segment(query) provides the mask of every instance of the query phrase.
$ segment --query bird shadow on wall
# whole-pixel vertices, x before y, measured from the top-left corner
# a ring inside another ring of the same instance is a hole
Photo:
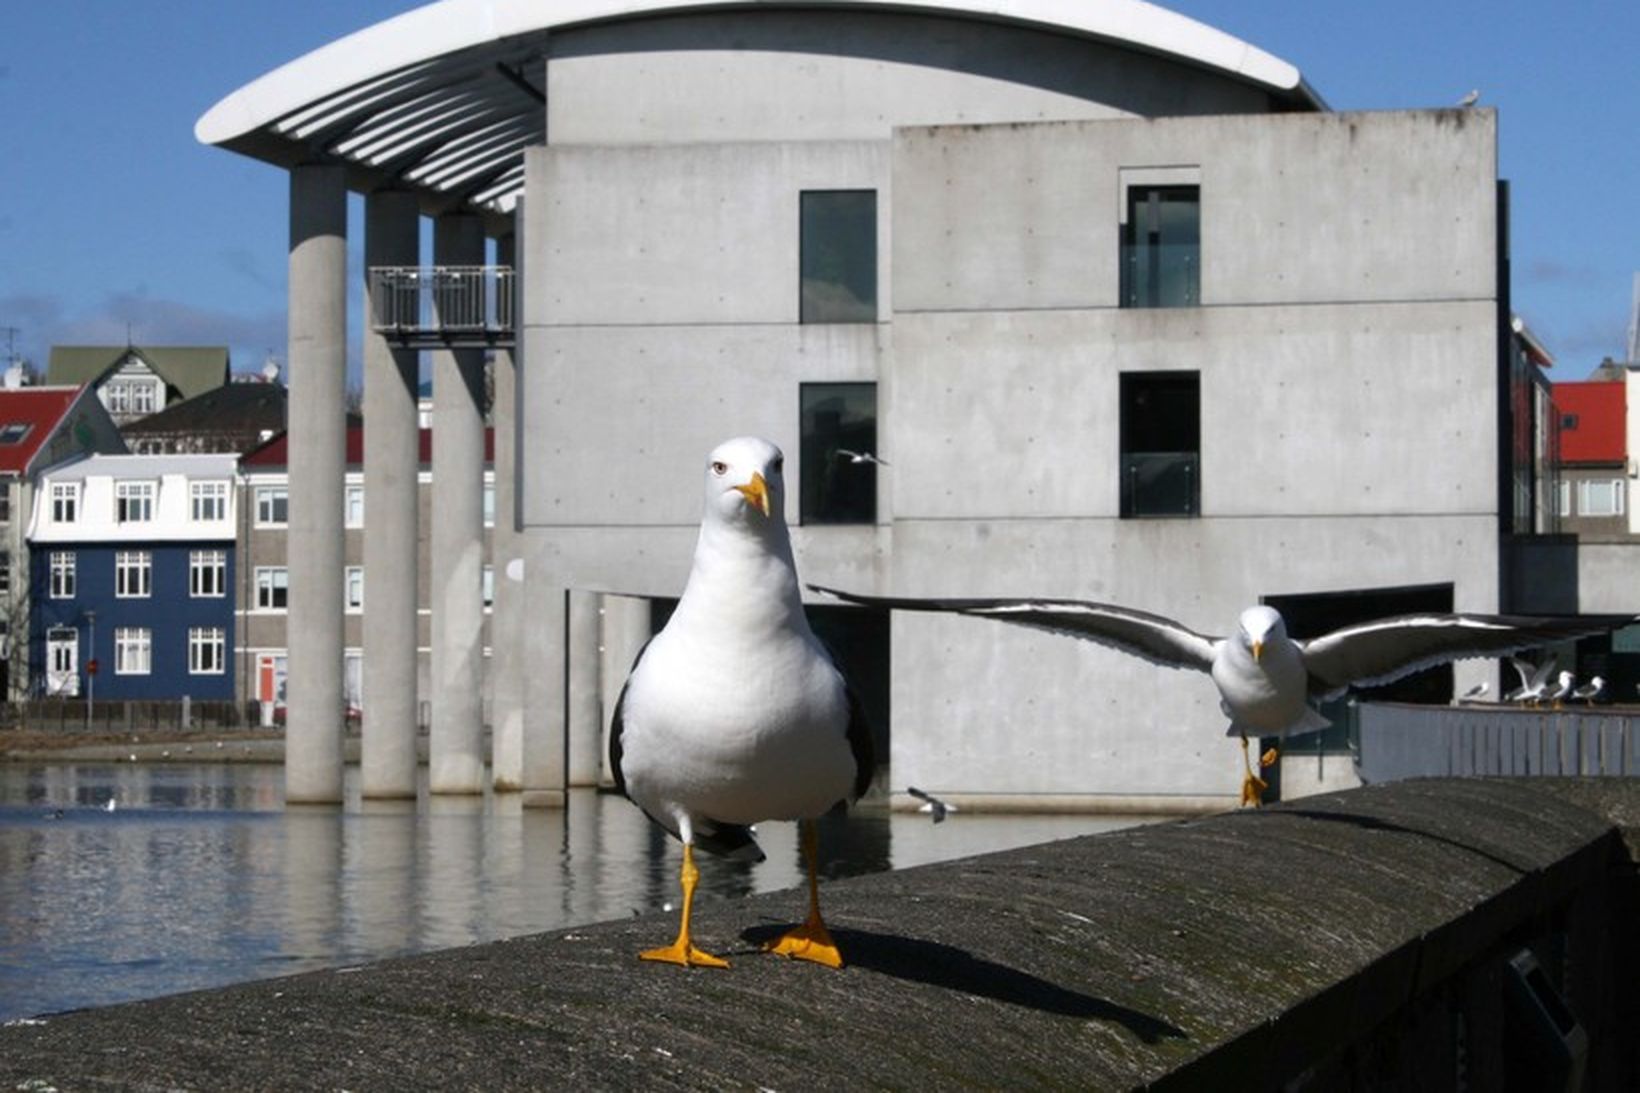
[[[1428,830],[1412,827],[1371,815],[1315,809],[1283,805],[1267,810],[1248,810],[1233,814],[1239,822],[1269,822],[1266,818],[1295,817],[1307,820],[1348,825],[1365,830],[1407,835],[1439,843],[1481,858],[1522,876],[1531,871],[1529,866],[1466,842]]]
[[[1187,1038],[1179,1027],[1141,1011],[1060,986],[1039,977],[974,955],[954,946],[913,938],[834,927],[830,930],[848,965],[870,970],[880,974],[1067,1017],[1115,1022],[1149,1045],[1166,1038]],[[758,947],[782,934],[787,927],[768,923],[743,930],[742,939]]]

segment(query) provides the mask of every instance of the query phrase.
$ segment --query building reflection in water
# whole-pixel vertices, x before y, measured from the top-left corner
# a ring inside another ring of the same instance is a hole
[[[0,1021],[562,928],[669,907],[677,897],[678,845],[621,797],[589,790],[572,792],[566,810],[522,809],[516,795],[420,798],[417,802],[363,802],[351,767],[344,807],[283,807],[283,769],[269,764],[113,764],[0,765]],[[1135,821],[1085,816],[959,816],[935,828],[924,815],[863,812],[823,822],[823,875],[833,877],[884,870],[1121,827]],[[702,856],[699,904],[801,885],[805,877],[795,823],[771,823],[758,828],[768,860],[755,865]]]

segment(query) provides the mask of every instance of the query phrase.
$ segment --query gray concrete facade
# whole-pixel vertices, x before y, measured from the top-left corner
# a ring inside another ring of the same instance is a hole
[[[419,433],[418,421],[419,363],[416,351],[395,347],[367,324],[364,336],[364,417],[370,424],[364,435],[364,483],[368,509],[364,537],[363,702],[370,715],[361,725],[361,792],[367,798],[415,797],[417,777],[417,669],[418,627],[416,582],[408,577],[419,572],[418,515]],[[385,189],[367,195],[365,206],[365,268],[419,265],[420,214],[414,193]]]
[[[346,281],[347,188],[343,167],[306,164],[290,171],[289,346],[290,485],[288,547],[290,628],[300,639],[292,643],[287,709],[286,800],[291,802],[338,803],[342,800],[343,614],[343,477],[345,469]]]

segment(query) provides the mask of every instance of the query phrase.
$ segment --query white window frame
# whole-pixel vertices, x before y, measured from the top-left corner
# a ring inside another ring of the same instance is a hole
[[[147,382],[133,381],[130,386],[130,413],[147,415],[153,413],[158,409],[157,402],[157,389],[154,384]]]
[[[358,613],[363,612],[364,583],[362,566],[346,566],[344,573],[344,600],[345,610],[349,613]]]
[[[227,518],[228,508],[229,482],[222,480],[203,480],[190,482],[190,515],[192,520],[198,522],[219,522]]]
[[[257,486],[255,490],[256,511],[255,516],[256,527],[282,527],[288,524],[288,486]],[[274,505],[281,502],[285,511],[283,518],[274,519]]]
[[[49,556],[48,599],[75,599],[77,582],[77,557],[74,551],[52,551]]]
[[[227,552],[222,549],[190,550],[189,563],[189,594],[191,598],[221,598],[226,596],[226,566]]]
[[[483,565],[481,572],[481,594],[483,607],[486,611],[493,609],[494,601],[494,570],[492,565]]]
[[[116,524],[149,523],[153,520],[157,490],[154,481],[138,480],[123,480],[115,483],[115,520]]]
[[[1567,517],[1571,516],[1572,482],[1562,479],[1557,486],[1557,515],[1561,517]]]
[[[115,553],[115,596],[119,599],[150,598],[152,594],[152,579],[153,559],[151,550],[122,550]]]
[[[80,482],[67,482],[65,483],[52,483],[51,490],[52,519],[54,523],[76,523],[80,496]]]
[[[130,398],[130,386],[127,381],[117,380],[106,384],[103,390],[106,407],[110,414],[123,414],[129,412]]]
[[[483,526],[492,528],[495,524],[496,504],[496,488],[494,482],[486,482],[483,487],[482,500],[482,514]]]
[[[256,603],[256,610],[268,612],[285,612],[288,608],[288,567],[257,567],[255,571]],[[283,592],[284,603],[276,605],[272,602],[278,592]]]
[[[344,489],[344,525],[349,528],[360,528],[364,526],[364,486],[360,484],[347,484]]]
[[[1624,483],[1622,479],[1587,479],[1579,482],[1579,515],[1591,518],[1619,517],[1624,515]]]
[[[189,652],[189,675],[223,675],[226,670],[226,630],[221,627],[191,627],[188,632]]]
[[[152,668],[152,631],[145,627],[116,627],[114,633],[115,675],[150,675]]]

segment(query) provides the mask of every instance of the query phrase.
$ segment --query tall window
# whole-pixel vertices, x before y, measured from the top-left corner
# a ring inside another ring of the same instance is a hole
[[[142,598],[152,596],[152,555],[150,551],[117,551],[115,558],[115,595],[120,598]]]
[[[145,675],[151,673],[151,631],[144,627],[116,627],[115,632],[115,673],[125,675]]]
[[[195,521],[221,521],[227,518],[228,483],[224,481],[201,481],[190,483],[191,518]]]
[[[1200,423],[1199,372],[1154,372],[1120,374],[1120,475],[1120,504],[1122,517],[1197,516],[1200,510]]]
[[[1123,307],[1142,308],[1194,306],[1200,302],[1200,190],[1199,186],[1134,186],[1127,188],[1127,219],[1121,234],[1121,303]]]
[[[189,629],[189,673],[194,674],[222,674],[225,670],[225,630],[220,627],[195,627]]]
[[[131,412],[139,414],[152,414],[157,407],[156,391],[152,384],[144,383],[134,383],[131,385],[130,402]]]
[[[11,482],[0,480],[0,523],[9,523],[11,519],[12,505],[12,487]]]
[[[153,519],[153,507],[155,492],[155,483],[142,481],[122,481],[116,483],[116,523],[131,523],[148,522]]]
[[[350,484],[345,487],[344,498],[344,521],[346,527],[355,528],[362,527],[364,522],[364,485]]]
[[[346,610],[352,612],[362,611],[364,590],[363,579],[363,568],[359,566],[347,566],[344,572],[344,602]]]
[[[800,521],[805,524],[870,524],[875,522],[877,476],[875,383],[813,383],[800,386],[801,468],[800,497]]]
[[[79,494],[79,482],[69,483],[53,483],[51,489],[52,520],[58,523],[76,523]]]
[[[130,392],[128,384],[122,381],[107,383],[103,390],[104,398],[107,408],[111,414],[123,414],[129,412],[130,404]]]
[[[287,486],[265,486],[256,488],[256,524],[261,525],[282,525],[288,523],[288,497]]]
[[[835,191],[803,191],[800,197],[800,321],[804,323],[868,323],[877,321],[877,218],[875,190],[839,190]]]
[[[189,595],[193,597],[216,598],[226,596],[226,551],[218,549],[191,550],[190,559]]]
[[[493,609],[494,603],[494,571],[492,566],[484,565],[481,572],[481,590],[483,607],[487,609]]]
[[[482,501],[482,518],[484,527],[493,527],[495,523],[496,489],[493,482],[486,482],[483,488]]]
[[[76,589],[76,556],[74,552],[56,551],[49,554],[49,578],[48,590],[50,598],[74,598]]]
[[[285,567],[258,567],[255,572],[257,595],[257,608],[265,610],[283,610],[287,608],[288,592],[288,573]]]

